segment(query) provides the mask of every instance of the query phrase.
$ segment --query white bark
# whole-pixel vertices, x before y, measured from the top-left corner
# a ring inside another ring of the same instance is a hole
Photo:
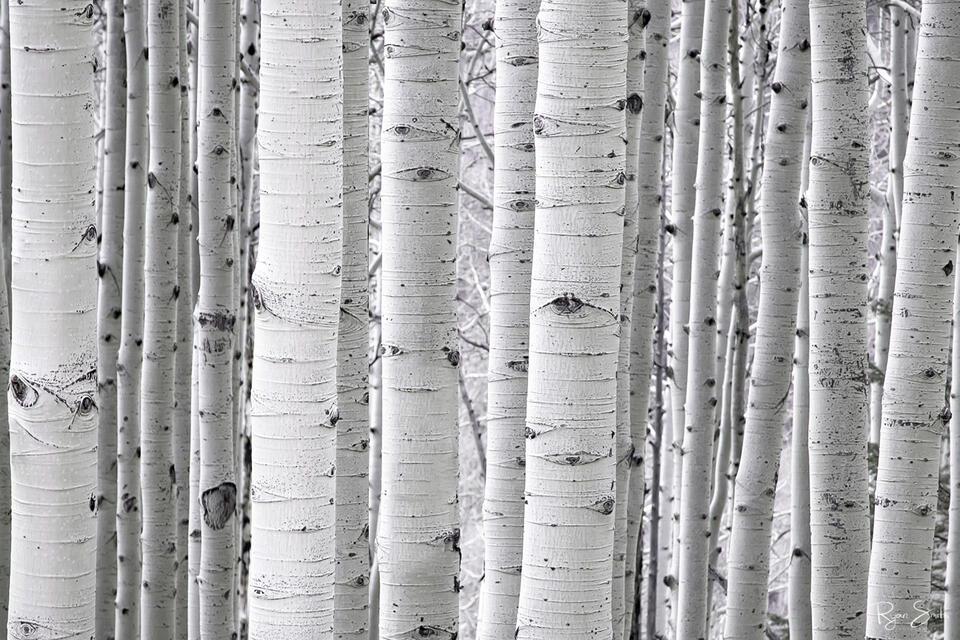
[[[4,289],[0,315],[0,380],[9,380],[10,353],[10,309],[11,241],[12,164],[11,133],[10,47],[9,34],[9,0],[0,0],[0,232],[3,270],[0,286]],[[0,460],[8,461],[0,465],[0,594],[9,594],[10,560],[10,532],[11,528],[9,442],[7,400],[5,395],[0,400]],[[7,629],[8,599],[0,596],[0,629]]]
[[[946,591],[943,602],[944,622],[944,638],[956,637],[960,631],[960,463],[960,383],[960,269],[954,269],[953,315],[951,351],[951,373],[949,443],[949,456],[950,462],[949,479],[950,497],[947,528],[948,536],[946,551]],[[960,240],[956,257],[960,258]]]
[[[497,45],[497,90],[494,117],[494,144],[495,162],[492,233],[489,250],[490,278],[490,350],[488,363],[486,465],[483,512],[484,554],[484,576],[480,588],[477,640],[495,640],[512,635],[516,629],[523,537],[525,424],[528,362],[531,261],[533,249],[535,166],[533,122],[538,72],[536,20],[540,0],[501,0],[497,3],[494,27]]]
[[[812,97],[812,139],[808,189],[810,326],[809,376],[810,396],[809,439],[810,469],[813,637],[819,640],[864,636],[864,593],[869,547],[869,528],[866,453],[867,408],[866,404],[867,196],[867,92],[864,4],[856,1],[814,0],[810,1]]]
[[[10,7],[13,160],[12,249],[12,343],[9,392],[12,517],[8,639],[27,640],[52,633],[61,640],[92,638],[95,632],[97,438],[96,367],[97,236],[95,204],[96,172],[94,55],[96,43],[94,7],[85,1],[51,4],[13,3]]]
[[[195,319],[199,385],[198,404],[201,465],[198,490],[201,507],[201,544],[199,586],[200,635],[205,640],[229,640],[235,632],[235,589],[237,489],[235,463],[235,413],[233,379],[234,333],[237,322],[234,286],[237,254],[237,211],[233,201],[236,179],[235,130],[236,28],[236,0],[205,0],[199,7],[198,94],[198,129],[197,146],[200,283]]]
[[[960,65],[960,2],[928,0],[922,8],[910,134],[904,161],[904,186],[889,356],[884,385],[882,421],[869,578],[867,632],[873,638],[926,638],[926,619],[916,621],[916,609],[930,610],[930,574],[937,500],[941,441],[950,413],[942,395],[949,375],[951,299],[956,256],[957,211],[953,200],[960,185],[960,128],[944,124],[956,122],[960,113],[960,83],[956,80]]]
[[[809,20],[807,0],[785,0],[781,7],[781,27],[764,152],[764,179],[760,185],[759,215],[762,226],[763,260],[759,275],[760,291],[754,354],[740,467],[738,471],[727,567],[727,601],[724,638],[760,639],[766,622],[771,535],[786,403],[789,392],[796,329],[802,232],[798,212],[810,73],[809,50]]]
[[[126,63],[123,35],[124,25],[122,0],[110,0],[103,5],[106,16],[106,75],[103,96],[105,103],[104,143],[102,160],[104,177],[98,265],[99,284],[98,299],[98,354],[97,377],[99,417],[98,432],[98,487],[96,499],[96,511],[98,520],[96,637],[111,640],[115,635],[115,599],[117,591],[116,501],[117,493],[117,360],[120,343],[123,245],[125,157]]]
[[[540,61],[534,129],[536,149],[536,197],[535,242],[531,283],[530,352],[526,424],[526,473],[523,558],[516,638],[523,640],[570,638],[611,638],[611,584],[615,499],[616,411],[625,166],[627,15],[622,3],[609,0],[579,4],[556,0],[543,0],[537,20]]]
[[[459,352],[455,321],[458,153],[458,56],[460,41],[461,3],[447,0],[388,0],[384,9],[385,39],[384,105],[381,144],[382,170],[381,210],[382,222],[382,356],[383,390],[382,488],[378,528],[377,549],[381,584],[379,634],[385,640],[432,635],[443,639],[456,637],[458,626],[459,527],[457,510],[458,378]]]
[[[331,1],[269,0],[263,4],[259,143],[261,204],[259,254],[253,281],[256,336],[250,414],[253,452],[250,599],[250,639],[333,638],[334,624],[335,520],[335,499],[337,421],[342,417],[337,404],[337,344],[342,254],[343,100],[340,3]]]
[[[369,430],[368,359],[369,341],[368,300],[368,125],[369,4],[366,0],[344,0],[343,5],[343,163],[343,267],[338,350],[338,405],[341,417],[337,424],[336,537],[337,568],[335,594],[335,639],[367,638],[370,560],[368,516]]]

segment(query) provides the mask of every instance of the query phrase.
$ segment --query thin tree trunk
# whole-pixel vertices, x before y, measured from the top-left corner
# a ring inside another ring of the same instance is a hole
[[[145,233],[143,354],[141,390],[141,436],[142,546],[143,568],[141,595],[141,638],[161,640],[174,638],[175,628],[176,554],[171,552],[176,543],[175,471],[173,458],[175,357],[177,346],[177,301],[178,295],[177,260],[181,170],[181,135],[179,39],[180,13],[177,0],[147,0],[147,21],[150,148]]]
[[[199,364],[196,328],[194,326],[194,344],[192,350],[191,401],[189,492],[188,592],[188,640],[200,640],[200,586],[199,582],[202,547],[201,532],[201,509],[199,488],[201,463],[201,448],[199,412]]]
[[[11,299],[10,281],[11,277],[12,177],[11,85],[9,21],[9,0],[0,0],[0,208],[0,226],[2,226],[2,246],[6,248],[3,258],[8,304]],[[1,556],[9,560],[9,546]],[[2,611],[7,612],[7,605],[5,601],[0,607]],[[6,629],[6,619],[4,618],[1,629]],[[5,588],[0,593],[8,593]]]
[[[867,200],[867,92],[864,3],[851,0],[811,0],[810,5],[812,80],[812,137],[808,192],[810,336],[809,367],[810,404],[809,431],[812,576],[811,599],[815,640],[863,637],[866,622],[864,589],[869,551],[869,519],[866,453],[867,404],[866,400]]]
[[[937,503],[941,440],[951,413],[942,400],[949,370],[951,295],[956,256],[957,211],[953,203],[960,184],[960,129],[943,123],[956,121],[960,112],[960,87],[955,80],[960,64],[960,1],[928,0],[923,6],[919,32],[919,45],[910,134],[904,161],[904,190],[888,364],[884,385],[883,408],[868,595],[867,635],[877,638],[926,638],[926,618],[918,621],[913,613],[918,609],[930,611],[930,574]]]
[[[704,13],[703,48],[701,52],[699,141],[692,251],[693,257],[690,280],[689,347],[682,450],[683,454],[680,494],[678,601],[676,634],[681,638],[703,638],[706,632],[709,546],[709,490],[713,456],[713,443],[717,398],[715,374],[715,352],[718,254],[723,193],[723,157],[729,10],[727,0],[706,0]]]
[[[368,314],[368,145],[369,3],[365,0],[344,0],[343,5],[343,136],[343,270],[338,352],[338,403],[341,418],[337,424],[336,537],[337,570],[335,592],[335,639],[366,639],[368,635],[370,558],[369,549],[369,401],[368,378],[369,325]]]
[[[680,556],[678,546],[679,542],[680,494],[682,467],[687,366],[688,321],[690,301],[691,256],[693,237],[692,221],[694,213],[700,114],[699,84],[700,80],[700,52],[703,34],[704,0],[689,0],[681,4],[681,25],[674,110],[674,129],[671,180],[671,215],[673,264],[671,291],[669,368],[671,380],[671,418],[674,461],[672,466],[674,494],[670,521],[672,549],[671,569],[665,577],[675,597]],[[676,607],[671,613],[676,616]]]
[[[741,462],[736,483],[737,488],[727,566],[727,601],[724,638],[762,638],[766,620],[770,540],[782,442],[782,428],[789,391],[796,329],[802,230],[796,207],[801,193],[801,179],[810,72],[809,53],[809,20],[807,0],[785,0],[781,7],[781,24],[779,46],[764,154],[765,179],[761,182],[759,213],[762,226],[763,260],[759,276],[761,284],[753,362]]]
[[[499,0],[494,25],[497,44],[497,94],[494,115],[494,149],[495,157],[493,227],[489,250],[490,278],[490,348],[488,364],[486,466],[483,512],[484,550],[484,575],[480,588],[477,640],[495,640],[512,635],[516,628],[523,538],[525,422],[527,391],[531,265],[533,242],[535,175],[534,131],[533,124],[538,72],[536,22],[539,0]]]
[[[104,7],[106,18],[106,56],[104,145],[102,158],[104,178],[98,266],[99,283],[98,300],[98,357],[97,376],[99,419],[98,432],[98,486],[96,500],[96,511],[98,520],[96,637],[111,640],[115,634],[115,599],[117,592],[117,541],[116,518],[117,478],[117,358],[120,344],[123,246],[126,112],[126,65],[123,8],[122,0],[109,0]]]
[[[199,495],[201,506],[201,544],[199,586],[200,635],[205,640],[228,640],[236,633],[235,598],[237,488],[235,462],[235,417],[233,376],[234,334],[237,322],[234,286],[237,252],[237,211],[232,200],[236,179],[235,129],[236,37],[236,0],[203,0],[199,14],[197,167],[198,176],[200,287],[195,319],[199,385],[198,407],[201,448]]]
[[[0,374],[0,380],[8,382],[10,367],[10,325],[11,213],[12,191],[11,173],[12,165],[11,135],[10,54],[9,29],[9,4],[7,0],[0,0],[0,256],[3,271],[0,275]],[[5,392],[0,400],[0,630],[7,628],[8,600],[10,573],[11,527],[11,488],[9,434],[8,398]]]
[[[385,66],[381,147],[382,167],[381,213],[382,287],[382,359],[383,391],[382,487],[377,546],[381,584],[379,634],[386,640],[394,640],[428,632],[442,638],[457,636],[458,623],[459,526],[457,508],[458,394],[459,354],[455,314],[456,282],[458,141],[458,62],[461,5],[443,0],[388,0],[383,10]],[[418,16],[431,16],[428,23]]]
[[[531,290],[529,379],[526,424],[526,496],[522,571],[516,637],[520,640],[571,638],[611,639],[611,585],[615,506],[617,374],[625,170],[626,56],[627,14],[622,3],[609,0],[581,4],[544,0],[537,18],[540,59],[535,117],[537,210]]]
[[[944,638],[952,638],[960,634],[960,269],[954,269],[953,315],[951,353],[952,353],[951,372],[949,443],[950,468],[949,475],[950,498],[948,515],[945,582],[946,588],[943,605],[944,611]],[[958,241],[956,259],[960,257],[960,241]]]
[[[658,269],[663,193],[662,165],[664,146],[664,116],[667,88],[670,5],[669,0],[653,0],[644,7],[636,3],[629,19],[631,23],[628,56],[628,128],[631,118],[635,120],[635,138],[628,137],[628,144],[636,143],[635,178],[637,193],[636,252],[633,295],[627,299],[632,316],[631,337],[629,344],[628,390],[631,445],[629,483],[627,495],[627,551],[625,573],[625,623],[623,637],[629,638],[638,621],[635,594],[639,591],[638,564],[646,487],[644,458],[646,453],[650,383],[653,361],[653,332],[657,321]],[[638,117],[634,117],[631,102],[643,104]],[[633,77],[639,77],[643,83],[631,93]],[[625,295],[627,288],[621,288],[621,296]],[[629,242],[625,229],[624,243]]]
[[[12,512],[9,616],[8,631],[11,637],[28,637],[52,631],[58,639],[87,639],[95,636],[97,521],[95,499],[97,484],[97,233],[94,195],[96,188],[96,130],[94,66],[96,42],[94,7],[83,0],[56,4],[16,3],[10,5],[10,38],[12,85],[13,188],[12,219],[12,324],[9,409]]]

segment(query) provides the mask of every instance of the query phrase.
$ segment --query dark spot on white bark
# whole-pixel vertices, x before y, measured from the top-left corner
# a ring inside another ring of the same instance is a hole
[[[566,315],[574,313],[580,310],[583,306],[583,302],[572,293],[567,293],[554,299],[550,304],[556,314],[561,315]]]
[[[203,520],[212,530],[219,530],[223,528],[234,514],[236,503],[236,485],[229,481],[202,492],[201,503],[203,510]]]

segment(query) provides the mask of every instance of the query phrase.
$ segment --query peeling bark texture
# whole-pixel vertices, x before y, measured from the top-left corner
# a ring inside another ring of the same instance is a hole
[[[683,454],[680,494],[678,598],[676,634],[679,638],[706,638],[709,541],[709,510],[711,477],[717,396],[715,373],[716,322],[718,255],[723,194],[723,157],[729,11],[727,0],[706,0],[700,66],[700,124],[692,250],[693,259],[690,277],[690,297],[688,362],[682,450]]]
[[[948,534],[945,581],[946,587],[943,604],[944,616],[944,638],[957,637],[960,632],[960,466],[955,462],[960,461],[960,269],[954,269],[954,276],[951,376],[950,404],[951,416],[949,427],[949,453],[951,462],[949,479],[950,495],[947,530]],[[960,238],[958,238],[957,255],[960,258]]]
[[[870,540],[866,454],[867,417],[867,264],[867,90],[864,4],[853,0],[814,0],[810,1],[812,98],[812,139],[807,198],[809,226],[809,295],[810,333],[809,372],[810,413],[809,420],[813,637],[817,640],[863,637],[866,622],[864,593]]]
[[[623,218],[625,202],[627,13],[622,3],[611,0],[577,3],[543,0],[537,20],[540,60],[534,128],[536,151],[536,213],[530,313],[530,355],[526,423],[526,469],[523,557],[516,638],[522,640],[612,637],[611,583],[616,493],[616,412]]]
[[[637,572],[644,507],[646,434],[649,422],[650,383],[653,361],[653,335],[657,313],[659,240],[663,197],[662,167],[664,144],[664,116],[668,77],[670,0],[652,0],[644,6],[636,1],[628,17],[630,30],[628,45],[628,109],[630,97],[630,81],[637,75],[641,76],[642,105],[639,115],[636,134],[637,242],[633,294],[629,299],[632,316],[628,377],[629,423],[631,442],[629,485],[627,495],[627,551],[625,573],[625,619],[623,637],[630,638],[632,628],[638,624],[638,612],[634,607],[640,582]]]
[[[381,285],[383,405],[382,482],[377,550],[381,583],[379,634],[385,640],[419,636],[453,640],[458,634],[458,576],[460,557],[457,485],[458,469],[458,341],[455,318],[456,304],[457,187],[459,151],[458,110],[458,54],[460,46],[461,2],[446,0],[387,0],[383,10],[385,70],[381,145],[382,165],[382,258]]]
[[[175,639],[184,640],[188,637],[189,605],[188,547],[189,540],[191,428],[193,356],[193,311],[194,297],[191,284],[193,251],[191,246],[193,219],[190,185],[193,173],[189,157],[191,120],[189,114],[189,76],[186,38],[187,28],[186,5],[180,0],[179,56],[180,102],[180,169],[179,214],[177,245],[177,281],[178,291],[176,325],[176,346],[174,379],[173,444],[175,472],[176,524],[176,616]]]
[[[688,322],[690,303],[691,258],[700,115],[699,85],[700,81],[700,52],[703,34],[704,0],[688,0],[681,3],[681,25],[675,96],[671,181],[671,197],[672,253],[673,266],[670,299],[670,329],[669,370],[671,377],[671,406],[672,446],[674,455],[672,485],[675,491],[670,519],[672,547],[671,567],[667,574],[673,586],[671,590],[674,595],[680,555],[675,548],[679,542],[680,494],[682,465],[687,367]]]
[[[237,14],[236,0],[204,0],[199,6],[197,115],[198,119],[197,152],[200,283],[196,309],[194,315],[199,377],[198,408],[201,463],[198,490],[200,505],[199,631],[203,640],[230,640],[236,632],[235,591],[237,526],[235,512],[213,514],[206,509],[202,497],[229,485],[236,488],[233,366],[236,317],[235,275],[238,237],[237,208],[233,199],[237,179],[235,93],[237,66],[235,25]],[[221,500],[207,504],[223,507]]]
[[[140,547],[141,514],[140,509],[140,398],[144,310],[144,243],[147,181],[148,131],[147,59],[143,54],[145,43],[145,1],[127,0],[124,7],[124,22],[127,69],[125,180],[124,187],[123,265],[121,335],[117,367],[117,484],[116,507],[117,551],[117,591],[115,613],[116,640],[140,640],[140,625],[141,554]]]
[[[538,63],[536,22],[539,0],[499,0],[493,25],[497,41],[497,90],[494,117],[494,149],[495,157],[493,227],[489,250],[490,278],[490,351],[488,364],[486,466],[483,512],[484,552],[484,576],[480,588],[477,640],[497,640],[512,636],[516,629],[523,537],[525,425],[529,339],[530,289],[535,200],[535,162],[533,122],[536,94]]]
[[[336,568],[334,636],[337,640],[367,639],[369,624],[369,584],[370,566],[368,513],[369,503],[369,411],[368,370],[369,365],[368,276],[368,115],[369,2],[363,0],[344,0],[342,11],[343,33],[343,269],[339,322],[338,365],[337,375],[339,419],[337,423],[336,482]]]
[[[87,640],[95,636],[97,529],[96,502],[97,478],[97,294],[96,161],[95,14],[86,2],[10,4],[13,162],[12,243],[12,341],[9,394],[12,513],[8,639],[30,640],[51,630],[59,640]]]
[[[124,209],[126,90],[126,64],[122,0],[110,0],[103,5],[106,18],[106,74],[104,91],[105,115],[103,157],[103,188],[98,271],[98,354],[97,377],[99,417],[98,432],[98,487],[96,499],[96,510],[98,522],[96,636],[105,640],[113,640],[115,632],[115,598],[117,590],[116,502],[117,490],[117,360],[120,346]]]
[[[267,0],[263,5],[259,144],[261,201],[259,255],[252,285],[256,323],[250,415],[252,439],[250,587],[250,640],[333,638],[334,624],[335,526],[342,513],[334,513],[337,429],[341,416],[337,402],[337,352],[343,242],[343,154],[341,4],[333,1]]]
[[[764,147],[764,175],[760,187],[759,217],[762,225],[763,259],[759,274],[760,290],[755,343],[740,469],[737,478],[727,570],[728,581],[724,639],[758,640],[763,637],[766,620],[771,534],[787,399],[789,395],[796,329],[802,232],[798,213],[810,81],[808,0],[785,0],[781,6],[781,25],[777,61],[772,88],[769,122]]]
[[[956,255],[957,211],[954,197],[960,186],[960,11],[960,1],[928,0],[922,7],[910,133],[904,160],[904,186],[889,355],[884,385],[883,408],[868,591],[867,634],[871,638],[893,639],[926,638],[926,624],[912,623],[917,603],[929,610],[931,564],[938,492],[941,441],[951,412],[944,402],[944,392],[950,372],[951,308]],[[890,608],[908,615],[886,623],[881,614]]]

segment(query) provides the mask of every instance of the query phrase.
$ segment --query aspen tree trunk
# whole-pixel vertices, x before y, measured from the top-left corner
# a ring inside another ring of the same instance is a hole
[[[891,307],[896,271],[896,234],[900,223],[903,192],[903,159],[906,146],[907,126],[906,60],[905,47],[905,18],[903,9],[892,3],[889,8],[891,21],[890,36],[890,131],[888,155],[889,171],[887,196],[887,206],[883,213],[879,284],[874,311],[875,322],[874,355],[873,359],[876,371],[871,383],[870,418],[871,422],[870,443],[879,443],[881,426],[883,383],[883,375],[886,370],[890,337]]]
[[[728,584],[724,639],[761,639],[766,619],[770,543],[786,402],[789,391],[796,328],[802,231],[797,209],[800,193],[810,76],[808,0],[785,0],[781,6],[781,27],[764,152],[764,178],[760,185],[760,213],[763,259],[759,277],[761,283],[754,353],[740,469],[737,476],[727,573]]]
[[[484,576],[481,582],[477,640],[498,640],[512,635],[516,629],[523,537],[525,424],[528,362],[531,264],[533,248],[535,164],[533,121],[537,86],[538,54],[536,20],[540,0],[501,0],[497,3],[494,22],[497,63],[496,100],[494,112],[494,162],[493,227],[489,250],[490,280],[490,348],[488,364],[486,466],[483,512],[484,553]]]
[[[147,184],[148,130],[147,60],[143,53],[145,46],[144,0],[127,0],[124,9],[124,26],[127,66],[125,175],[124,186],[123,268],[121,324],[121,337],[117,366],[117,522],[117,590],[115,616],[116,640],[138,640],[140,636],[141,553],[140,548],[140,391],[142,355],[144,302],[144,234]]]
[[[335,639],[367,639],[369,625],[369,585],[370,567],[368,509],[369,505],[369,426],[368,355],[369,345],[368,292],[368,147],[369,3],[364,0],[344,0],[342,12],[343,34],[343,269],[340,309],[337,375],[339,418],[337,425],[336,532]]]
[[[9,0],[0,0],[0,186],[0,208],[0,226],[2,226],[2,246],[6,248],[3,258],[8,304],[11,299],[10,281],[11,277],[11,245],[12,174],[11,91],[10,83],[11,77],[10,60],[11,56],[9,30]],[[9,559],[9,547],[5,547],[2,557],[6,563]],[[4,603],[0,607],[5,613],[8,604]],[[6,618],[0,628],[6,628]],[[4,588],[0,593],[7,593]],[[8,580],[8,573],[7,577],[0,580]]]
[[[386,640],[431,635],[441,638],[456,638],[458,627],[459,526],[457,509],[458,441],[458,368],[460,357],[455,323],[458,147],[458,61],[461,3],[447,0],[388,0],[383,10],[385,68],[382,131],[381,245],[382,255],[381,286],[383,406],[382,487],[378,527],[377,552],[381,584],[379,635]]]
[[[180,0],[179,57],[180,107],[181,126],[180,131],[180,174],[179,217],[177,247],[177,298],[174,406],[174,432],[173,436],[176,502],[176,625],[175,637],[179,640],[188,638],[189,606],[189,571],[190,489],[189,485],[191,448],[193,349],[193,311],[194,297],[192,287],[193,256],[192,237],[194,220],[190,186],[194,170],[189,158],[191,120],[189,114],[189,77],[186,35],[187,31],[186,4]]]
[[[812,98],[812,135],[808,190],[810,351],[809,356],[809,441],[812,574],[811,599],[814,639],[821,640],[864,636],[864,594],[869,548],[869,519],[866,456],[866,365],[867,147],[867,92],[864,5],[856,1],[814,0],[810,1]]]
[[[700,101],[699,97],[700,67],[699,59],[703,32],[704,0],[687,0],[681,3],[681,28],[678,54],[674,117],[671,182],[671,214],[673,254],[673,266],[671,291],[669,368],[671,372],[672,444],[674,455],[672,485],[675,491],[670,522],[672,546],[671,569],[665,577],[675,595],[680,555],[677,549],[679,541],[680,494],[683,449],[682,445],[686,388],[688,327],[690,292],[691,257],[693,237],[692,221],[695,205],[695,186],[700,118]]]
[[[630,17],[630,38],[628,44],[628,119],[633,112],[630,101],[642,102],[635,134],[637,147],[636,170],[637,206],[637,253],[634,273],[635,291],[628,301],[632,308],[632,335],[629,347],[629,415],[632,444],[627,504],[628,526],[625,577],[626,610],[623,637],[629,639],[633,627],[638,624],[635,603],[640,582],[638,578],[638,555],[644,510],[646,433],[649,422],[648,410],[653,356],[652,337],[657,318],[658,268],[660,229],[663,194],[662,165],[664,146],[664,113],[667,89],[670,0],[652,0],[645,7],[635,2]],[[630,80],[639,76],[643,84],[632,94]]]
[[[146,639],[174,639],[175,624],[176,554],[171,552],[176,544],[175,472],[173,455],[174,411],[174,384],[178,295],[177,256],[181,172],[180,167],[181,120],[179,74],[179,40],[180,12],[177,0],[147,0],[147,21],[149,109],[149,164],[145,232],[143,353],[141,391],[141,441],[142,541],[141,638]]]
[[[236,0],[203,0],[199,7],[198,89],[198,125],[197,146],[200,283],[195,319],[199,385],[198,406],[201,465],[198,489],[201,508],[201,545],[199,583],[199,630],[203,640],[229,640],[236,631],[235,598],[237,486],[235,464],[235,416],[233,378],[234,334],[237,321],[234,286],[237,254],[237,212],[232,199],[236,181],[235,133],[236,35]]]
[[[926,638],[926,619],[916,621],[916,609],[929,610],[931,557],[937,504],[941,439],[951,412],[942,399],[949,370],[951,295],[956,256],[957,211],[953,202],[960,183],[960,128],[943,124],[956,122],[960,113],[960,2],[928,0],[922,9],[910,135],[904,162],[904,189],[888,364],[884,385],[883,412],[869,576],[867,634],[875,638]]]
[[[627,18],[628,38],[625,122],[626,131],[625,202],[621,259],[620,308],[620,335],[617,373],[616,438],[616,506],[614,516],[614,543],[612,567],[612,594],[611,606],[613,639],[618,640],[623,637],[626,608],[625,599],[626,582],[625,577],[628,540],[628,501],[633,452],[630,395],[631,383],[629,378],[636,263],[638,250],[638,197],[637,174],[638,166],[640,114],[643,103],[642,92],[642,31],[650,15],[644,18],[638,0],[633,0],[628,5]]]
[[[960,269],[954,269],[953,315],[951,353],[952,353],[950,403],[951,416],[949,430],[950,480],[949,478],[950,498],[948,517],[948,539],[946,551],[947,559],[945,580],[946,584],[946,592],[944,596],[944,638],[956,637],[960,632],[960,463],[960,384]],[[956,255],[960,258],[960,250]]]
[[[191,400],[189,492],[188,601],[188,640],[200,640],[200,630],[199,581],[202,540],[201,539],[201,508],[199,494],[201,459],[201,448],[199,410],[199,364],[196,327],[194,327],[194,343],[192,351]]]
[[[52,635],[61,640],[85,640],[95,636],[97,519],[96,514],[98,411],[96,396],[97,295],[96,156],[94,99],[95,11],[86,1],[51,4],[13,3],[10,8],[10,36],[12,87],[13,187],[12,218],[12,327],[9,401],[12,514],[8,638],[21,640]]]
[[[342,416],[337,403],[337,342],[341,287],[343,158],[341,5],[334,1],[268,0],[262,6],[261,108],[259,133],[261,205],[259,255],[253,282],[256,333],[250,414],[253,452],[250,599],[250,639],[301,637],[307,628],[311,637],[333,638],[334,622],[335,520],[335,486],[337,425]]]
[[[124,210],[126,81],[123,5],[122,0],[110,0],[103,5],[106,16],[106,56],[104,145],[102,161],[104,178],[98,264],[99,285],[98,296],[98,354],[97,377],[99,417],[98,432],[98,486],[96,500],[96,510],[98,522],[96,637],[109,640],[115,637],[115,599],[117,591],[117,541],[116,518],[117,474],[117,362],[121,331],[121,312]]]
[[[689,343],[686,395],[684,415],[683,462],[680,491],[678,602],[676,634],[681,638],[702,638],[706,635],[709,541],[709,523],[710,481],[716,407],[715,353],[717,282],[717,256],[719,247],[723,184],[723,157],[729,9],[726,0],[707,0],[705,4],[700,73],[700,127],[692,251],[696,259],[692,262],[690,286]]]
[[[808,436],[809,414],[809,385],[808,370],[809,348],[809,297],[808,274],[809,268],[806,223],[806,200],[802,195],[800,213],[803,232],[803,240],[801,248],[800,281],[793,373],[793,402],[790,491],[791,500],[790,543],[792,551],[788,574],[788,613],[790,637],[794,640],[812,640],[811,602],[810,525],[810,494]],[[808,180],[811,137],[810,118],[807,118],[803,167],[801,181],[801,195],[806,193]]]
[[[537,208],[531,290],[529,379],[526,424],[526,473],[523,558],[516,638],[523,640],[567,638],[611,638],[611,582],[615,507],[617,374],[625,170],[627,15],[622,4],[611,0],[580,4],[556,0],[543,0],[537,20],[540,60],[535,118]]]

